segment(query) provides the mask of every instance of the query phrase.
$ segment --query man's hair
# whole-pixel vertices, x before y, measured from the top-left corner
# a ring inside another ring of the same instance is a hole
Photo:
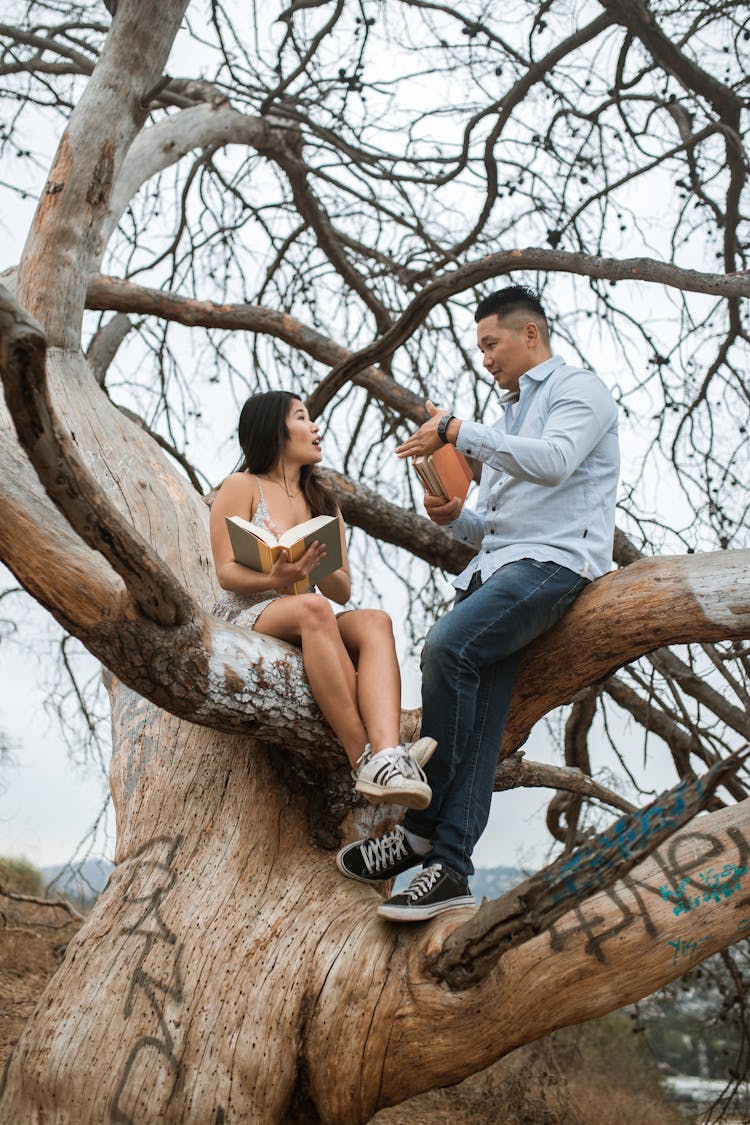
[[[475,312],[475,323],[488,316],[494,315],[504,318],[520,314],[537,324],[544,342],[549,343],[549,327],[545,312],[538,295],[534,290],[526,286],[514,285],[497,291],[480,301]]]

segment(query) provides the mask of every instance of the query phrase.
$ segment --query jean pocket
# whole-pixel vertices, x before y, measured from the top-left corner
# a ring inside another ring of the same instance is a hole
[[[586,578],[579,577],[578,581],[568,590],[560,596],[558,600],[554,605],[551,612],[552,619],[552,623],[556,623],[568,610],[583,591],[585,587],[590,584]]]
[[[551,560],[547,561],[541,561],[534,559],[525,559],[524,561],[534,568],[542,571],[545,573],[553,573],[559,569],[566,569],[558,563]]]

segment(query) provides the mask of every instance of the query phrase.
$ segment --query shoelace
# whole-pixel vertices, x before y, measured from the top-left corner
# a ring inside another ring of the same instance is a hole
[[[384,762],[381,768],[375,775],[375,779],[382,784],[386,784],[394,777],[404,777],[421,780],[419,766],[406,754],[400,753]]]
[[[405,749],[398,760],[400,771],[404,774],[416,779],[425,781],[426,777],[422,769],[416,761]]]
[[[418,875],[414,877],[410,883],[406,893],[409,899],[419,899],[430,891],[438,880],[442,872],[442,867],[438,864],[426,868]]]
[[[361,852],[364,862],[369,874],[376,873],[407,855],[403,831],[398,825],[393,831],[377,839],[361,844]]]
[[[426,781],[425,775],[415,760],[405,751],[399,749],[389,754],[384,753],[376,756],[369,754],[358,762],[357,771],[352,771],[352,776],[356,780],[362,767],[374,759],[378,765],[378,769],[372,776],[372,780],[381,785],[387,785],[391,780],[405,777],[420,781]]]

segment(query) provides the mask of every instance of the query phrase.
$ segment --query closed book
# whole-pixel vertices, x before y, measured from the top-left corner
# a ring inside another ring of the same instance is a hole
[[[340,523],[337,516],[320,515],[294,526],[277,538],[269,531],[237,516],[225,517],[234,556],[236,562],[260,573],[270,573],[282,550],[286,550],[290,563],[299,560],[315,541],[326,547],[326,553],[322,560],[310,573],[309,578],[286,588],[284,592],[297,594],[304,592],[342,566]]]
[[[413,458],[413,465],[426,491],[445,500],[456,498],[464,500],[473,479],[472,471],[466,458],[450,444],[446,444],[430,455]]]

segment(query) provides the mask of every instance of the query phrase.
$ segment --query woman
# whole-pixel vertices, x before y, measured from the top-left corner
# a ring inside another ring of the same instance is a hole
[[[380,610],[349,610],[335,616],[327,598],[343,605],[349,598],[351,589],[343,520],[332,494],[313,469],[322,459],[320,433],[301,400],[287,391],[257,393],[245,402],[240,416],[239,439],[243,457],[239,468],[222,483],[211,509],[211,539],[218,581],[225,592],[213,611],[224,620],[301,646],[304,666],[311,690],[326,720],[340,740],[352,766],[357,789],[375,803],[390,801],[413,809],[429,805],[431,792],[422,769],[437,744],[431,739],[422,739],[408,747],[399,745],[400,677],[390,617]],[[339,516],[343,565],[320,582],[320,591],[287,595],[283,590],[307,577],[324,556],[325,549],[315,542],[297,562],[290,562],[284,550],[268,575],[254,571],[234,561],[225,518],[239,515],[276,535],[320,513]]]

